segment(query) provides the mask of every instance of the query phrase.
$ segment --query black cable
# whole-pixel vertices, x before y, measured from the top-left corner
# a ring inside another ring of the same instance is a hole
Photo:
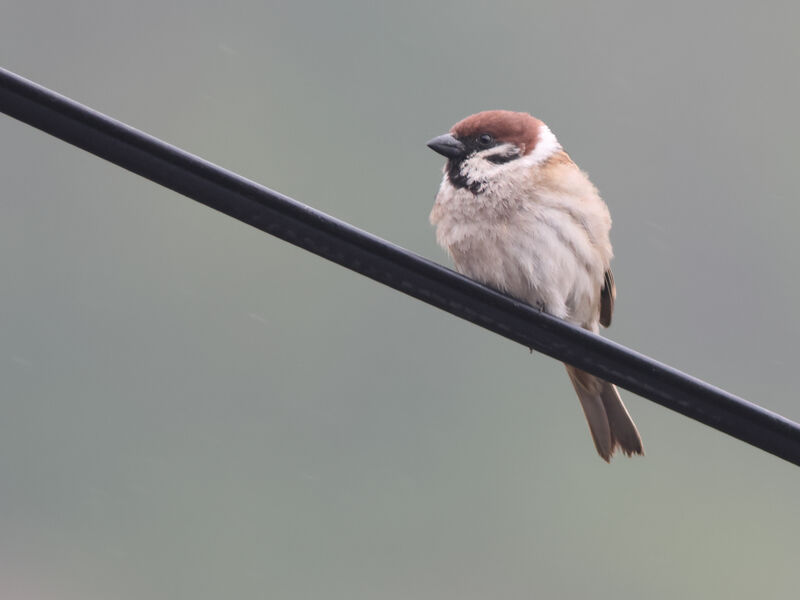
[[[543,313],[421,257],[139,131],[0,68],[0,110],[17,119],[234,218],[519,343],[601,377],[653,401],[800,466],[800,425],[615,343]]]

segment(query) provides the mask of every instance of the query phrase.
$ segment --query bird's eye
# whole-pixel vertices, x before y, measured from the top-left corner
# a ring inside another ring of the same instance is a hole
[[[493,137],[489,134],[483,134],[478,137],[478,141],[480,145],[485,147],[490,146],[493,142],[494,141]]]

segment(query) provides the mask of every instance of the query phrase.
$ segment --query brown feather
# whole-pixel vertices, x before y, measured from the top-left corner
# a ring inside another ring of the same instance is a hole
[[[616,289],[612,271],[609,269],[605,272],[604,285],[601,291],[600,308],[600,323],[605,327],[609,327],[612,321],[612,317],[616,295]]]
[[[452,134],[460,139],[472,137],[485,133],[492,135],[498,141],[511,143],[522,149],[522,155],[528,154],[533,151],[538,140],[541,121],[526,113],[508,111],[504,110],[492,110],[471,115],[453,126],[451,130]]]
[[[584,412],[598,453],[608,463],[617,448],[628,456],[644,454],[640,436],[614,385],[590,374],[569,365],[565,365]]]

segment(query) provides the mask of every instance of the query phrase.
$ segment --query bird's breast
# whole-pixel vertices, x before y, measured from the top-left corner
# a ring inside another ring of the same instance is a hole
[[[437,227],[437,240],[451,255],[459,272],[560,317],[585,321],[584,308],[592,313],[599,304],[599,294],[606,262],[588,233],[582,216],[563,203],[550,201],[545,197],[530,195],[522,201],[485,197],[443,185],[431,215],[431,220]]]

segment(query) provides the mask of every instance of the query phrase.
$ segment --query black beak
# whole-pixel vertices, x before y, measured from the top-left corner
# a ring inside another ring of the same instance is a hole
[[[427,143],[427,146],[436,152],[448,158],[459,158],[464,156],[466,152],[466,148],[463,143],[450,134],[444,134],[434,138]]]

